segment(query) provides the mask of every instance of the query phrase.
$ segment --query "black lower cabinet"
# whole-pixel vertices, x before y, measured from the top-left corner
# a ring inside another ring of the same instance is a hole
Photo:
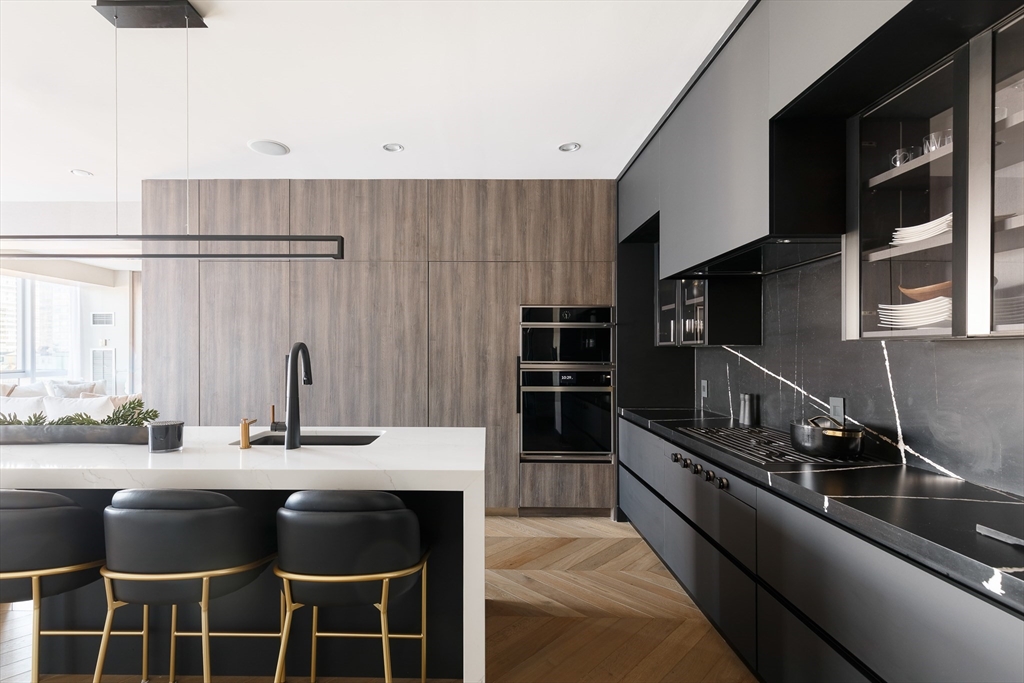
[[[661,554],[669,568],[681,581],[705,615],[714,622],[733,648],[743,657],[751,668],[755,668],[757,659],[756,596],[756,583],[732,561],[690,526],[688,522],[671,510],[665,513],[664,550]]]
[[[757,576],[884,681],[926,681],[930,683],[991,683],[1024,681],[1024,620],[834,525],[816,515],[763,490],[757,490]]]
[[[757,644],[756,617],[756,587],[752,579],[626,469],[620,467],[619,476],[620,507],[647,542],[663,559],[703,612],[718,628],[731,645],[746,661],[751,668],[756,668]]]
[[[757,588],[757,673],[767,683],[867,683],[871,681],[762,587]]]

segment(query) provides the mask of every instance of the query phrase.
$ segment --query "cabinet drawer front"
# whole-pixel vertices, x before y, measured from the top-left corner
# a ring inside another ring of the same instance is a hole
[[[629,519],[632,524],[651,547],[660,554],[664,548],[664,521],[666,506],[634,477],[627,471],[620,467],[618,480],[619,492],[619,506]]]
[[[756,514],[754,509],[744,503],[720,490],[714,484],[704,481],[703,477],[690,475],[695,482],[694,488],[695,510],[692,521],[750,570],[756,572],[756,532]]]
[[[759,587],[757,591],[757,612],[758,642],[757,671],[761,678],[768,683],[869,683],[869,679],[765,590]]]
[[[642,428],[621,418],[618,422],[619,440],[619,462],[627,466],[639,477],[650,483],[656,481],[661,467],[661,461],[667,460],[668,456],[666,450],[669,444]]]
[[[1024,681],[1024,621],[766,491],[759,491],[757,522],[759,576],[886,681],[973,682]]]
[[[611,508],[614,504],[614,465],[597,463],[535,463],[520,463],[520,507],[568,508]]]
[[[699,534],[680,516],[668,509],[664,519],[664,549],[662,555],[666,563],[693,597],[700,608],[721,630],[730,643],[753,668],[757,660],[756,602],[755,583],[736,565]]]

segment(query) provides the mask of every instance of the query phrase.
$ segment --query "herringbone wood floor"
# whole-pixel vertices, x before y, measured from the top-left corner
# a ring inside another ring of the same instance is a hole
[[[630,526],[596,518],[487,518],[487,680],[493,683],[610,683],[618,681],[640,683],[705,681],[747,683],[756,680]],[[29,679],[31,612],[5,609],[0,612],[0,683],[26,683]],[[270,678],[218,677],[216,683],[266,683]],[[46,676],[44,682],[86,683],[90,676]],[[136,683],[136,677],[107,676],[106,683]],[[326,683],[356,683],[367,679],[321,678]],[[197,677],[181,677],[181,683],[192,683]],[[162,683],[163,677],[153,677],[152,683]]]

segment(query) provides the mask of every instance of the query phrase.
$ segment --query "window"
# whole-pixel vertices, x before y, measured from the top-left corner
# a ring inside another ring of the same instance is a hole
[[[76,373],[79,362],[79,287],[8,276],[0,276],[0,374],[5,378],[27,378],[30,382],[39,377],[65,378]]]

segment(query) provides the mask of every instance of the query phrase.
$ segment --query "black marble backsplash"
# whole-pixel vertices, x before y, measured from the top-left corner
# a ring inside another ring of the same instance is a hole
[[[845,397],[847,417],[866,426],[868,450],[881,457],[957,476],[978,484],[1024,495],[1024,339],[953,341],[841,341],[841,267],[838,257],[763,278],[763,344],[758,347],[743,346],[697,349],[695,364],[696,403],[700,405],[699,379],[709,380],[709,396],[702,401],[704,408],[738,416],[741,391],[761,395],[761,424],[788,432],[789,422],[828,412],[829,396]]]

